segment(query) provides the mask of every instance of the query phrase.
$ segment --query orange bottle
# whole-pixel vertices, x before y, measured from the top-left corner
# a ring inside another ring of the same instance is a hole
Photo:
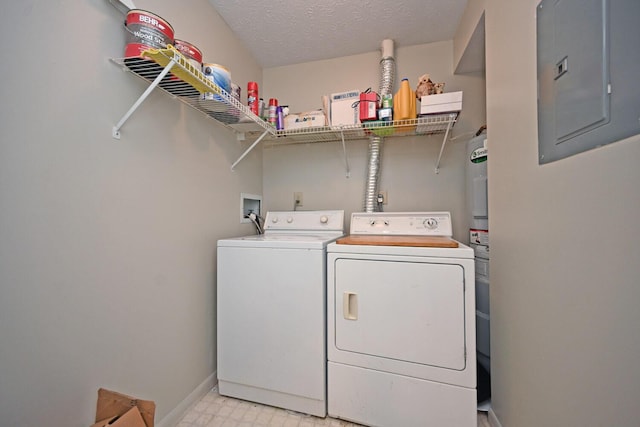
[[[399,120],[414,119],[417,117],[416,112],[416,97],[415,93],[410,87],[408,79],[404,78],[401,82],[400,88],[393,98],[393,120],[395,121]]]

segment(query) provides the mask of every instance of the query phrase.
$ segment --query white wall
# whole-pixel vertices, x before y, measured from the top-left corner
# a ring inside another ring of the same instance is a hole
[[[217,238],[252,233],[250,225],[239,225],[239,192],[261,193],[262,186],[262,159],[260,151],[253,152],[232,173],[229,166],[245,148],[229,131],[163,93],[153,93],[122,129],[122,140],[113,140],[110,130],[148,85],[108,61],[124,54],[123,16],[105,0],[83,2],[6,2],[0,24],[4,58],[0,66],[0,129],[0,355],[0,424],[14,426],[87,426],[93,422],[98,387],[105,387],[157,402],[156,420],[167,426],[188,401],[189,394],[215,379],[215,247]],[[205,0],[189,1],[189,8],[175,1],[136,0],[138,6],[158,13],[175,26],[177,36],[192,42],[204,51],[206,60],[227,65],[237,81],[261,80],[261,69],[239,44]]]
[[[538,0],[519,1],[488,0],[486,14],[487,111],[489,151],[489,189],[491,248],[491,294],[493,410],[504,427],[565,426],[637,426],[640,395],[640,337],[638,333],[640,290],[640,245],[640,200],[638,188],[640,181],[640,137],[634,137],[542,166],[538,165],[537,143],[535,10]]]
[[[464,177],[465,143],[478,128],[485,123],[484,78],[483,74],[453,75],[453,43],[449,41],[408,47],[396,46],[396,91],[401,79],[407,77],[415,90],[419,75],[429,73],[434,81],[446,82],[445,92],[464,90],[463,110],[452,132],[453,136],[462,135],[458,140],[449,142],[445,149],[439,174],[433,173],[444,135],[394,138],[386,138],[383,147],[380,184],[380,191],[387,191],[389,203],[383,207],[388,211],[446,210],[452,212],[455,238],[468,241],[468,226],[465,211],[465,181]],[[303,192],[304,209],[345,209],[347,227],[351,212],[363,210],[364,193],[368,153],[368,140],[347,142],[347,155],[352,177],[347,178],[344,157],[341,143],[308,144],[270,147],[264,150],[264,188],[265,202],[268,209],[293,209],[293,192]],[[321,95],[355,89],[364,90],[370,87],[377,92],[379,85],[379,73],[380,51],[365,54],[295,65],[265,69],[263,75],[265,99],[276,97],[280,104],[289,105],[293,113],[321,108]]]

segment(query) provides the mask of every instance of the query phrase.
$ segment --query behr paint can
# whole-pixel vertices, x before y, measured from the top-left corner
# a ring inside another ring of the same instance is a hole
[[[126,42],[124,56],[124,63],[130,70],[151,81],[158,76],[162,70],[161,66],[149,58],[143,57],[142,52],[150,48],[161,49],[174,42],[174,31],[172,26],[166,21],[157,15],[140,9],[132,9],[127,13],[124,25],[126,32]]]
[[[174,47],[184,55],[192,66],[198,70],[201,70],[202,66],[202,62],[203,56],[201,50],[194,45],[186,41],[178,39],[175,39],[174,43]]]
[[[131,9],[127,14],[125,22],[126,36],[125,57],[141,57],[141,52],[149,48],[166,48],[166,45],[174,43],[174,31],[172,26],[166,21],[157,15],[140,9]]]
[[[175,39],[174,43],[174,47],[186,58],[188,63],[196,70],[201,70],[202,66],[202,52],[193,44],[183,40]],[[173,94],[180,96],[198,97],[200,93],[190,84],[171,74],[169,82],[164,81],[159,85]]]

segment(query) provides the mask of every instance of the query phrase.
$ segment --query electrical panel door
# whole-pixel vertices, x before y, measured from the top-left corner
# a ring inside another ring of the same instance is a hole
[[[640,132],[640,92],[637,77],[640,72],[640,50],[637,46],[640,36],[640,2],[636,0],[544,0],[537,6],[537,50],[539,163],[547,163],[636,134]]]

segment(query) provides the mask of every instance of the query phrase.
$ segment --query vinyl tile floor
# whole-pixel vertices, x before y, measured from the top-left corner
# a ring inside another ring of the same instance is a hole
[[[329,417],[322,418],[251,402],[241,400],[220,395],[215,387],[196,403],[184,416],[176,427],[250,427],[254,426],[267,427],[275,426],[284,427],[313,427],[317,426],[334,427],[361,427],[357,424]],[[487,417],[486,412],[478,412],[478,427],[490,427]]]

